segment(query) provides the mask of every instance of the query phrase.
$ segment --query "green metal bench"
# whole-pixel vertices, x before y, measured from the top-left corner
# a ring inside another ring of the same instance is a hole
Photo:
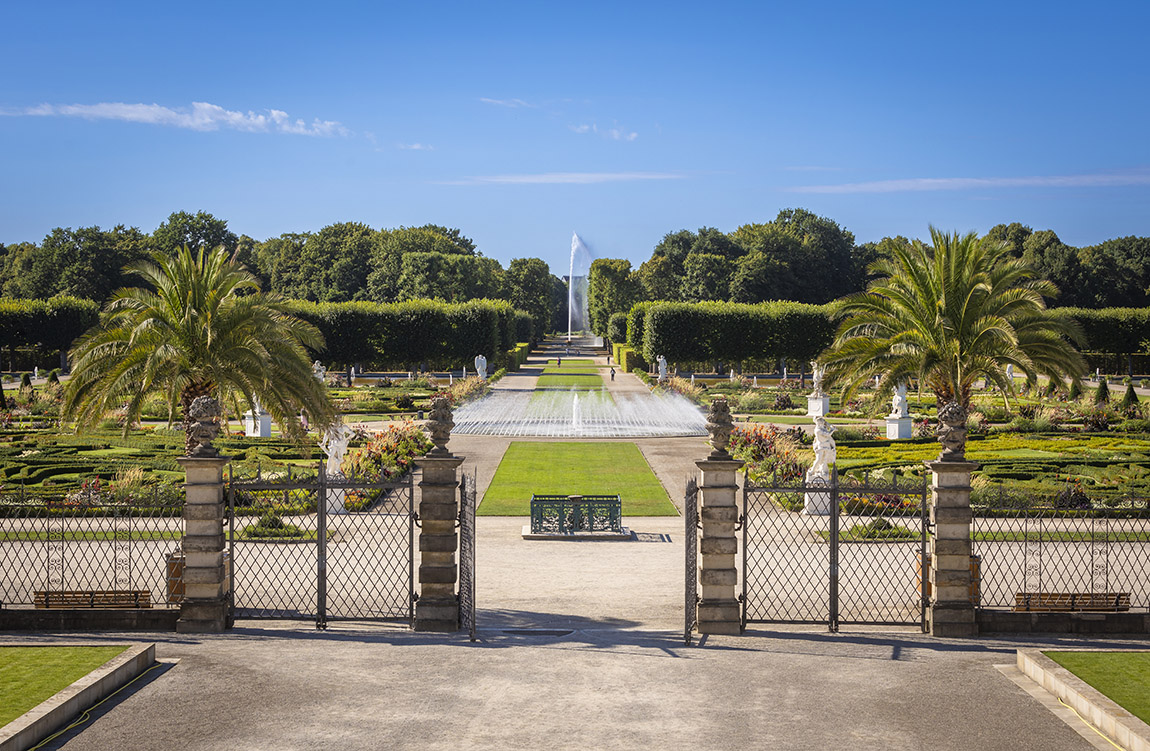
[[[533,494],[531,501],[531,534],[574,534],[600,532],[622,533],[621,500],[619,495],[587,495],[583,496],[545,495]]]

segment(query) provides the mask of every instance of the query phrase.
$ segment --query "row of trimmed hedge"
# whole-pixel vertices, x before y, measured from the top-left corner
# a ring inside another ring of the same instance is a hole
[[[649,363],[662,354],[669,362],[728,362],[769,361],[784,358],[804,361],[813,359],[832,342],[834,330],[830,306],[778,301],[759,304],[744,304],[721,302],[688,303],[644,302],[633,307],[627,317],[627,343]]]
[[[820,306],[784,301],[750,304],[718,302],[690,303],[648,302],[635,304],[626,315],[613,316],[610,322],[614,342],[623,342],[648,362],[654,362],[660,353],[673,362],[740,362],[785,359],[803,362],[814,359],[832,342],[836,325],[834,321],[835,303]],[[1102,309],[1061,308],[1051,310],[1054,315],[1070,317],[1082,327],[1085,337],[1085,351],[1127,359],[1125,366],[1131,366],[1131,354],[1150,351],[1150,308],[1118,308]]]
[[[471,367],[475,356],[481,353],[488,357],[490,370],[513,365],[513,356],[508,353],[516,348],[528,316],[522,316],[508,302],[500,300],[475,300],[462,303],[445,303],[428,299],[396,303],[374,303],[366,302],[322,303],[298,302],[293,304],[294,312],[317,327],[325,337],[326,347],[322,354],[325,360],[344,364],[359,363],[375,368],[411,370],[417,363],[435,369]]]
[[[408,369],[417,363],[440,369],[470,365],[477,354],[487,355],[492,369],[512,365],[515,357],[508,354],[518,343],[532,341],[533,323],[530,315],[501,300],[477,300],[454,304],[426,300],[387,304],[361,302],[331,303],[292,302],[293,312],[317,327],[326,339],[325,349],[312,355],[340,364],[359,363],[375,367]],[[0,344],[10,348],[34,346],[53,350],[67,350],[75,339],[99,321],[99,309],[95,302],[62,297],[48,300],[0,299]]]
[[[99,316],[99,306],[93,301],[64,296],[43,300],[0,298],[0,345],[12,349],[19,347],[34,347],[49,350],[66,350],[75,339],[97,323]]]

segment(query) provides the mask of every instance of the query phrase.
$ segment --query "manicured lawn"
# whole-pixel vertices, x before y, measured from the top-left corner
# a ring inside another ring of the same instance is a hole
[[[90,647],[0,647],[0,726],[7,724],[93,670],[127,649],[127,645]]]
[[[675,516],[677,511],[636,445],[624,442],[513,442],[507,450],[477,511],[481,515],[504,516],[529,516],[531,494],[617,494],[621,496],[624,516]]]
[[[573,388],[590,390],[604,388],[602,376],[587,374],[544,374],[538,378],[536,389],[552,389],[556,388],[569,389]]]
[[[1044,654],[1145,722],[1150,722],[1150,652],[1048,651]]]
[[[594,360],[588,359],[562,358],[562,364],[560,367],[555,359],[549,359],[546,364],[547,367],[552,368],[556,367],[573,368],[594,367]]]

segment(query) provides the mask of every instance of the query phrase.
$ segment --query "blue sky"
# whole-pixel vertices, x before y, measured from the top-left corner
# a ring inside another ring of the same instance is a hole
[[[982,232],[999,222],[1020,221],[1078,246],[1150,231],[1150,59],[1144,52],[1150,5],[1144,2],[999,2],[648,3],[213,3],[5,3],[0,10],[0,242],[38,241],[54,227],[128,224],[150,232],[174,210],[207,210],[257,240],[349,220],[385,227],[434,223],[458,227],[490,258],[542,257],[561,274],[576,230],[598,256],[643,261],[666,232],[706,225],[729,231],[744,223],[771,220],[781,208],[803,207],[838,221],[862,242],[889,235],[926,236],[928,226]]]

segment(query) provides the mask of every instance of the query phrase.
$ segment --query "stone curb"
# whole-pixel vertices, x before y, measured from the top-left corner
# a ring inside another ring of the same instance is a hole
[[[1112,741],[1128,751],[1150,751],[1150,726],[1036,649],[1019,649],[1017,653],[1017,666],[1020,671],[1073,709],[1084,719],[1107,736]]]
[[[66,725],[85,711],[137,677],[155,663],[155,644],[136,644],[94,670],[0,729],[0,751],[25,751]],[[35,646],[92,646],[87,644],[59,643]]]

